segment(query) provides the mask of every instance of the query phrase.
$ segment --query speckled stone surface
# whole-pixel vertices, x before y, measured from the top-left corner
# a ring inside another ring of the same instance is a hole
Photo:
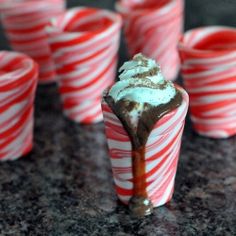
[[[48,235],[52,236],[97,235],[127,236],[131,235],[164,236],[176,236],[207,235],[229,236],[236,235],[236,137],[225,140],[214,140],[201,137],[193,133],[189,120],[184,133],[183,142],[176,182],[176,189],[173,200],[167,205],[156,209],[153,215],[141,220],[132,219],[127,212],[126,208],[119,203],[114,192],[110,165],[107,152],[106,141],[102,124],[91,126],[80,126],[69,121],[62,116],[56,85],[39,87],[37,94],[35,118],[35,144],[33,152],[25,158],[18,161],[0,164],[0,235],[10,235],[14,236],[23,235]],[[186,0],[186,28],[210,24],[223,24],[236,26],[236,0],[206,0],[202,1],[194,0]],[[70,6],[85,2],[89,5],[112,8],[114,2],[110,0],[86,1],[70,0]],[[125,49],[122,45],[120,56],[122,62],[126,57]],[[7,48],[5,40],[1,34],[1,49]]]

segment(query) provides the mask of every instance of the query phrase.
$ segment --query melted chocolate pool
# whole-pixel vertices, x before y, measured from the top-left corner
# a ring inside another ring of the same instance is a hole
[[[105,96],[105,100],[112,110],[115,113],[122,123],[130,138],[132,145],[132,164],[133,180],[134,184],[133,189],[133,196],[130,200],[129,204],[129,208],[132,214],[136,216],[140,217],[151,214],[153,210],[153,206],[151,202],[148,198],[146,188],[147,186],[145,174],[145,147],[150,133],[158,120],[168,113],[181,105],[182,101],[182,97],[181,93],[177,90],[176,96],[168,103],[154,107],[149,104],[145,104],[145,110],[140,117],[138,123],[138,127],[133,127],[132,122],[131,124],[129,113],[137,104],[136,102],[124,100],[121,100],[115,103],[112,97],[109,96]]]

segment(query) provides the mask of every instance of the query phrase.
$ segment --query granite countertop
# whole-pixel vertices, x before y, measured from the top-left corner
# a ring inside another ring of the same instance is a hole
[[[174,196],[172,201],[165,206],[155,209],[154,214],[142,220],[132,219],[127,212],[126,208],[117,201],[113,186],[110,163],[109,162],[103,124],[84,126],[73,123],[62,116],[56,85],[39,86],[37,93],[35,119],[35,143],[33,153],[18,161],[0,164],[0,235],[33,235],[67,236],[80,235],[115,235],[119,236],[138,235],[159,236],[190,235],[217,235],[221,236],[236,235],[236,136],[226,140],[214,140],[201,137],[193,132],[188,120],[184,134]],[[236,26],[236,5],[235,0],[206,0],[202,1],[194,0],[186,0],[186,29],[209,24],[222,24]],[[96,0],[98,1],[87,0],[85,4],[109,8],[113,7],[113,1]],[[120,52],[120,64],[127,58],[123,43]],[[70,7],[86,1],[70,0]],[[1,34],[1,49],[7,48],[5,40]]]

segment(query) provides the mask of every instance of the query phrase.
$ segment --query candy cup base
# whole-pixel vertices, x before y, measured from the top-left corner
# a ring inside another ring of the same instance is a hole
[[[64,109],[63,112],[64,116],[68,118],[70,120],[74,122],[83,124],[87,125],[93,123],[98,123],[102,121],[103,119],[103,117],[101,107],[101,102],[98,98],[98,100],[87,100],[86,102],[82,102],[76,105],[72,110],[70,109]]]

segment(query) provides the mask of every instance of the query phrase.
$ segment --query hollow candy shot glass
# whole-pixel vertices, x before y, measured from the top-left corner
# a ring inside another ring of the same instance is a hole
[[[31,151],[33,144],[33,129],[34,117],[33,119],[35,94],[38,78],[38,65],[30,58],[23,54],[14,52],[0,51],[0,161],[14,160],[25,155]]]
[[[47,30],[49,37],[49,41],[54,60],[57,67],[58,83],[65,116],[74,121],[86,124],[94,123],[102,121],[101,100],[102,92],[110,85],[114,82],[117,65],[117,56],[120,38],[121,18],[118,14],[105,10],[92,8],[80,7],[68,11],[57,18],[53,19]]]
[[[176,79],[179,69],[179,58],[177,48],[177,44],[182,32],[183,26],[183,22],[184,0],[143,0],[139,1],[133,0],[121,0],[116,3],[116,10],[122,14],[124,21],[124,30],[129,53],[131,57],[140,52],[147,56],[156,60],[161,65],[162,71],[166,79],[172,80]]]
[[[182,94],[183,98],[183,102],[179,107],[162,117],[156,124],[151,132],[145,147],[146,184],[147,183],[146,189],[148,197],[151,201],[154,207],[160,206],[171,200],[174,190],[175,176],[176,174],[182,135],[184,127],[186,114],[188,109],[188,95],[182,88],[177,87]],[[133,194],[133,188],[134,182],[132,171],[132,148],[130,139],[127,133],[119,119],[113,112],[103,98],[102,105],[105,125],[105,129],[108,142],[109,151],[116,191],[120,201],[127,205]],[[105,94],[109,91],[105,91]]]
[[[191,117],[194,128],[199,134],[213,138],[226,138],[236,134],[236,29],[227,27],[217,26],[213,26],[209,27],[206,27],[194,29],[186,32],[179,42],[179,51],[182,63],[182,74],[185,87],[190,96],[190,105]]]
[[[50,18],[56,16],[64,11],[65,7],[65,1],[63,0],[17,0],[0,0],[0,12],[2,16],[2,23],[5,30],[6,35],[13,50],[21,52],[26,54],[33,58],[40,66],[39,83],[50,83],[55,81],[55,70],[53,61],[51,55],[50,49],[48,45],[47,36],[45,32],[45,27],[48,23]]]

